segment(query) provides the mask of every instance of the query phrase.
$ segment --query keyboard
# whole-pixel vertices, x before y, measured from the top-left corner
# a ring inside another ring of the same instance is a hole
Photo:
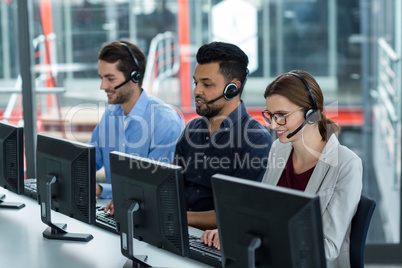
[[[196,260],[214,267],[222,267],[222,261],[221,254],[220,250],[217,249],[213,247],[210,247],[202,242],[201,241],[199,237],[192,235],[189,234],[189,242],[190,254],[190,258]]]
[[[37,182],[36,178],[29,178],[24,180],[24,195],[25,195],[34,199],[37,200]]]
[[[113,216],[111,216],[109,212],[105,213],[103,207],[104,206],[97,205],[96,208],[96,216],[95,225],[104,229],[118,234],[116,226],[116,222]]]
[[[204,244],[199,237],[193,235],[189,235],[189,240],[190,258],[215,267],[222,267],[221,258],[221,252],[217,249]],[[111,216],[109,212],[105,213],[102,205],[96,205],[96,218],[95,225],[101,228],[114,233],[118,234],[116,226],[116,222],[113,216]],[[24,190],[25,195],[29,196],[35,199],[37,198],[37,188],[36,179],[25,179]]]

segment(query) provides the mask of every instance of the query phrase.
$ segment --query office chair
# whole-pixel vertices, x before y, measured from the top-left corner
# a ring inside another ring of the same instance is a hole
[[[350,262],[352,268],[364,268],[364,259],[365,247],[366,239],[372,215],[374,211],[376,205],[376,201],[362,194],[360,199],[356,213],[352,220],[352,223],[350,237]]]

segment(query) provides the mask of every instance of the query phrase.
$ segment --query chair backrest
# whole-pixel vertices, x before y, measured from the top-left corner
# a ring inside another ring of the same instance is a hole
[[[362,194],[360,199],[356,213],[352,220],[352,223],[350,237],[350,262],[352,268],[364,268],[364,256],[366,239],[368,230],[370,223],[376,204],[374,200]]]

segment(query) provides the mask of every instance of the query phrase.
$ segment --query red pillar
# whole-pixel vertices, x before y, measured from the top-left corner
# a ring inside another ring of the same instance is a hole
[[[192,76],[191,72],[190,51],[190,43],[189,20],[189,7],[188,0],[178,0],[178,28],[180,59],[180,63],[181,95],[181,99],[182,107],[185,110],[191,107],[191,82]]]

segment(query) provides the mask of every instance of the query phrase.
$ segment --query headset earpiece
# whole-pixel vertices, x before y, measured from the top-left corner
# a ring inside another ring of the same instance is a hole
[[[139,72],[135,71],[134,70],[131,74],[131,79],[134,83],[138,83],[140,81],[141,75]]]
[[[227,100],[231,100],[235,97],[240,93],[240,91],[235,83],[231,83],[227,84],[223,92],[224,98]]]
[[[318,111],[312,110],[314,109],[310,109],[306,112],[305,117],[305,119],[307,123],[311,125],[312,124],[313,124],[318,121],[319,121],[320,117]]]
[[[306,111],[305,115],[305,119],[306,119],[311,115],[312,115],[313,112],[314,114],[314,110],[312,109],[310,109]]]
[[[249,73],[248,69],[246,69],[246,76],[244,81],[239,89],[236,83],[230,83],[226,85],[223,91],[223,94],[220,96],[207,102],[208,105],[212,104],[218,100],[222,98],[224,98],[229,101],[236,97],[237,95],[241,94],[243,88],[247,80],[247,77]]]

